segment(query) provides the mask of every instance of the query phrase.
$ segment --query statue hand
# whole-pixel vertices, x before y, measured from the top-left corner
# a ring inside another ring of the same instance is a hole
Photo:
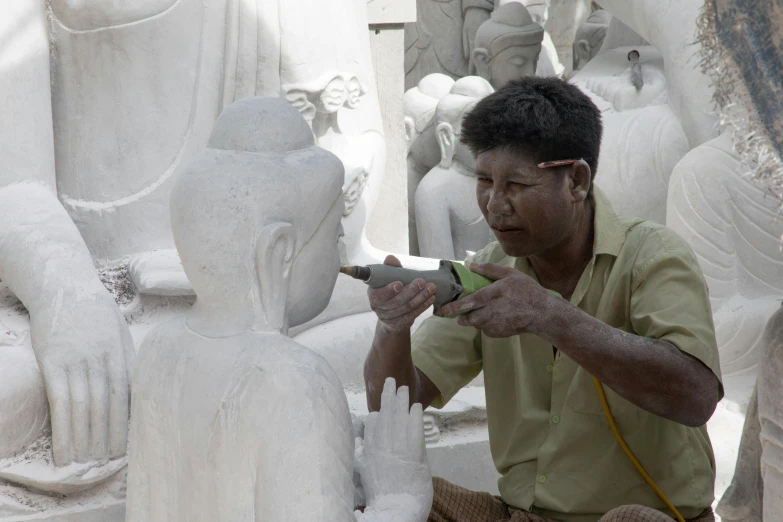
[[[59,293],[49,309],[41,311],[31,311],[31,328],[33,347],[42,372],[50,407],[54,458],[56,466],[65,466],[73,462],[104,461],[122,456],[126,453],[129,415],[129,385],[134,355],[133,343],[125,320],[112,297],[105,291],[72,296],[70,300]]]
[[[409,409],[409,392],[407,387],[402,387],[397,391],[395,379],[390,378],[385,381],[380,412],[371,412],[365,421],[364,440],[356,438],[356,460],[367,502],[362,520],[371,521],[425,522],[429,514],[433,497],[433,486],[425,449],[422,410],[421,404],[415,404]]]

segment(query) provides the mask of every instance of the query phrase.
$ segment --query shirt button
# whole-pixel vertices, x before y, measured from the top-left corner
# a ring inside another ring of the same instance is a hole
[[[553,365],[549,365],[546,367],[546,371],[550,373],[554,372],[553,371]]]
[[[552,423],[554,424],[558,424],[560,421],[560,417],[556,415],[554,415],[551,419]]]
[[[542,475],[538,477],[538,482],[542,484],[546,483],[547,479],[547,477],[543,475]]]

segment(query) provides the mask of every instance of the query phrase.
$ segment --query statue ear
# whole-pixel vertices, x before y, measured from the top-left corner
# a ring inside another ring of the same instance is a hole
[[[404,120],[404,124],[405,138],[409,150],[412,144],[415,131],[415,123],[412,117],[408,116],[405,116]]]
[[[576,53],[579,59],[585,61],[585,62],[590,60],[590,47],[587,41],[583,39],[579,41],[575,44],[576,49]]]
[[[490,80],[490,69],[489,67],[490,63],[489,54],[487,50],[483,48],[474,48],[471,58],[471,73],[481,77],[488,81]]]
[[[456,138],[454,130],[451,124],[446,122],[443,122],[437,125],[436,132],[437,140],[440,148],[441,156],[440,167],[449,169],[452,163],[456,145],[455,141]]]
[[[288,223],[278,222],[265,226],[256,239],[255,266],[258,277],[258,282],[254,298],[255,326],[259,330],[270,329],[285,334],[287,330],[287,320],[286,313],[291,270],[293,263],[296,240],[296,230],[294,226]]]

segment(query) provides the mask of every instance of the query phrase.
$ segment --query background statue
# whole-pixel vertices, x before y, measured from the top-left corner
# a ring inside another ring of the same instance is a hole
[[[510,2],[493,12],[491,18],[482,24],[477,33],[471,60],[472,73],[487,80],[495,89],[499,89],[511,81],[526,76],[532,76],[536,74],[544,31],[542,27],[534,22],[527,10],[520,2]]]
[[[466,258],[466,251],[478,251],[491,241],[491,232],[478,206],[476,199],[475,159],[469,149],[459,141],[463,117],[478,101],[494,91],[487,81],[479,77],[465,77],[456,82],[449,93],[438,104],[434,121],[436,135],[441,151],[441,162],[424,177],[416,192],[415,203],[420,254],[430,258],[458,260]]]
[[[217,121],[206,150],[193,159],[172,188],[171,217],[176,244],[198,299],[185,316],[166,321],[149,333],[141,348],[134,382],[127,518],[130,522],[157,520],[207,521],[222,520],[353,520],[353,431],[346,399],[338,378],[325,360],[287,337],[288,327],[310,321],[327,306],[341,262],[337,246],[343,211],[343,167],[337,157],[316,146],[308,124],[290,105],[277,98],[250,98],[229,106]],[[421,405],[408,412],[407,388],[397,392],[393,380],[386,383],[384,410],[369,419],[358,456],[368,508],[359,520],[380,521],[375,510],[401,521],[424,522],[431,506],[432,488],[424,447]],[[385,444],[390,431],[403,434],[393,447]],[[395,426],[377,419],[391,414]]]
[[[433,122],[437,105],[442,98],[449,93],[455,82],[448,76],[438,73],[433,73],[422,79],[417,86],[406,91],[403,99],[405,132],[408,149],[407,163],[408,173],[408,196],[409,254],[415,256],[419,255],[418,237],[416,229],[415,208],[415,193],[421,180],[428,171],[440,162],[440,149],[437,139]]]
[[[581,25],[577,31],[573,47],[573,71],[575,72],[580,70],[600,51],[610,23],[612,19],[611,14],[604,10],[598,9],[590,14],[586,22]]]

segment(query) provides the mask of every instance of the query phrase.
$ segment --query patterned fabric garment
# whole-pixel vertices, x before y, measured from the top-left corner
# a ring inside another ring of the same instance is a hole
[[[453,484],[436,476],[433,480],[434,493],[433,506],[427,522],[559,522],[553,519],[518,510],[511,510],[500,498],[485,492],[474,492]],[[671,522],[672,518],[654,509],[637,505],[617,507],[603,516],[598,522]],[[687,522],[715,522],[713,510],[709,508],[697,517]]]

